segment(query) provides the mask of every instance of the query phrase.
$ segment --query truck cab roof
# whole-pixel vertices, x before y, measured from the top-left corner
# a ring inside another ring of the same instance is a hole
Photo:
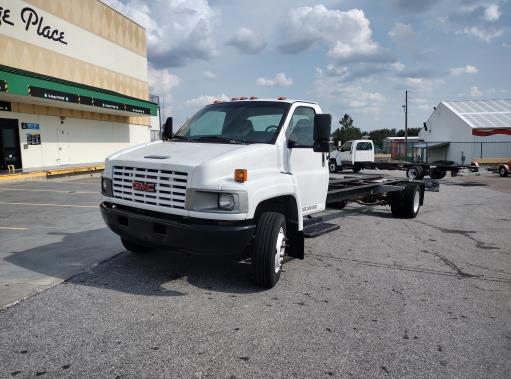
[[[249,98],[243,99],[234,97],[234,98],[224,101],[220,100],[216,100],[219,102],[227,102],[225,103],[234,102],[282,102],[292,104],[297,102],[311,104],[318,105],[318,103],[309,101],[293,99],[283,98],[283,97],[275,99],[276,98]]]

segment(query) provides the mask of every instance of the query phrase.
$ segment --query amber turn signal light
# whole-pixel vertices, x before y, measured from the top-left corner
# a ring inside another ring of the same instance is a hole
[[[247,181],[248,179],[248,171],[245,169],[235,169],[234,174],[234,178],[236,182],[242,183]]]

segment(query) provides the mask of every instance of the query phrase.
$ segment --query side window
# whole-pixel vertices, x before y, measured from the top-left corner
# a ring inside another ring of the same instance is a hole
[[[221,135],[224,124],[225,116],[226,116],[225,112],[217,112],[213,111],[204,113],[195,123],[195,127],[193,129],[193,133],[190,134],[189,137],[197,136],[212,135]]]
[[[357,142],[356,150],[361,151],[365,151],[372,150],[372,146],[370,142],[359,142],[358,144]]]
[[[352,142],[348,142],[343,145],[342,146],[340,150],[342,152],[350,151],[351,150]]]
[[[290,124],[286,132],[286,138],[292,135],[297,139],[296,147],[313,147],[313,133],[315,112],[313,108],[307,107],[297,107],[291,119]]]

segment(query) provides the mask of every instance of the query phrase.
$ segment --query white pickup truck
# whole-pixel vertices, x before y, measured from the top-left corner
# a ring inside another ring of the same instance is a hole
[[[142,252],[158,245],[195,253],[251,257],[256,284],[268,288],[274,286],[280,277],[285,254],[304,259],[304,237],[313,237],[340,228],[336,225],[322,223],[320,218],[310,216],[325,210],[327,202],[343,206],[348,200],[363,199],[370,203],[390,204],[394,215],[401,217],[416,217],[424,197],[424,185],[402,179],[391,181],[374,177],[362,184],[356,177],[335,181],[334,190],[329,193],[329,175],[326,158],[329,147],[331,116],[322,112],[318,104],[281,98],[266,100],[241,98],[209,105],[196,113],[176,133],[172,135],[172,118],[167,119],[163,140],[125,149],[107,158],[101,184],[104,200],[100,206],[102,215],[107,225],[120,236],[125,247],[132,252]]]
[[[360,171],[363,167],[362,163],[374,162],[375,155],[374,154],[374,145],[372,140],[353,140],[345,143],[337,149],[330,152],[329,161],[329,170],[333,173],[345,168],[350,168],[355,172]]]

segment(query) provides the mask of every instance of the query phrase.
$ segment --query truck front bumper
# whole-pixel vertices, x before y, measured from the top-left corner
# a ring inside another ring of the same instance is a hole
[[[102,217],[110,229],[122,238],[134,243],[147,246],[159,246],[182,250],[200,254],[239,256],[243,255],[250,243],[255,233],[255,225],[245,221],[210,221],[173,216],[162,213],[144,211],[136,208],[120,207],[108,202],[103,202],[100,206]]]

